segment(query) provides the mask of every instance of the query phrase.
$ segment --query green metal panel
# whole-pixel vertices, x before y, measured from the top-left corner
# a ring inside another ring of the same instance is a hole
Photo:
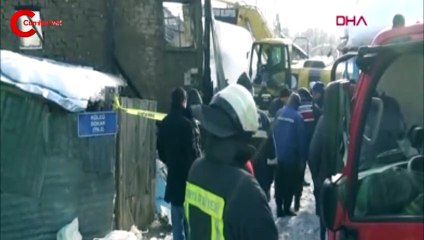
[[[55,240],[58,230],[78,216],[79,222],[79,229],[85,240],[97,237],[103,237],[112,230],[115,188],[114,181],[115,148],[116,144],[115,136],[109,136],[90,138],[78,138],[77,131],[77,114],[67,112],[58,106],[35,95],[29,94],[0,82],[1,110],[0,121],[1,135],[1,215],[0,236],[1,240]]]
[[[1,113],[0,117],[1,137],[1,156],[0,160],[1,166],[1,187],[2,191],[32,197],[37,197],[40,195],[45,167],[45,161],[42,157],[43,149],[45,146],[43,119],[47,114],[47,107],[39,101],[34,101],[34,97],[30,96],[11,87],[1,84]]]

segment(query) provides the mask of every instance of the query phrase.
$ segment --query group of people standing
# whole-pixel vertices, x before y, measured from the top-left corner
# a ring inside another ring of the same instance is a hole
[[[277,153],[278,163],[275,181],[275,197],[277,208],[277,216],[293,216],[297,215],[291,209],[291,205],[294,197],[294,210],[298,211],[300,207],[300,200],[302,195],[303,187],[309,185],[304,179],[306,167],[307,163],[310,169],[314,185],[314,194],[316,202],[316,215],[320,215],[319,207],[320,189],[322,183],[327,176],[327,171],[321,160],[322,141],[324,141],[323,134],[324,95],[325,85],[320,82],[316,82],[312,88],[312,94],[305,88],[301,88],[295,93],[291,93],[284,107],[279,109],[275,116],[273,131]],[[320,220],[320,239],[325,240],[325,227]]]
[[[171,217],[174,240],[189,239],[193,240],[230,238],[247,240],[258,239],[258,233],[261,239],[278,239],[278,234],[268,203],[271,199],[270,189],[275,180],[275,197],[278,217],[297,215],[290,208],[294,197],[295,201],[295,211],[299,211],[302,189],[305,184],[304,175],[307,162],[311,160],[308,156],[309,146],[316,123],[322,112],[322,104],[324,85],[319,81],[312,87],[312,94],[306,89],[301,89],[296,93],[285,88],[281,90],[280,97],[273,101],[269,110],[269,114],[256,108],[253,98],[253,88],[247,75],[242,75],[236,84],[231,85],[216,94],[209,105],[200,105],[201,101],[194,101],[196,105],[190,106],[186,91],[179,87],[172,92],[171,111],[159,125],[157,146],[160,159],[168,166],[168,173],[165,200],[171,203]],[[201,129],[204,143],[201,148],[200,139]],[[200,97],[197,92],[194,96]]]
[[[312,88],[312,95],[306,88],[302,88],[297,91],[292,93],[287,89],[281,90],[280,98],[274,100],[269,108],[270,116],[274,117],[272,130],[276,148],[277,164],[275,178],[275,199],[277,207],[277,217],[297,215],[290,209],[294,198],[294,211],[300,210],[300,200],[302,195],[303,187],[309,185],[304,179],[306,166],[309,161],[309,148],[316,123],[322,112],[322,108],[324,88],[324,84],[320,82],[316,82]]]

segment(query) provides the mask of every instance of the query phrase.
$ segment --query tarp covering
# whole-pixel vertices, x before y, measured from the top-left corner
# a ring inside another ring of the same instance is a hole
[[[210,56],[211,78],[213,83],[214,89],[219,90],[223,87],[226,87],[224,83],[218,81],[218,79],[224,77],[228,81],[226,84],[236,83],[239,76],[244,72],[248,70],[248,62],[249,64],[247,53],[249,53],[253,42],[252,35],[247,30],[242,27],[216,20],[214,20],[213,29],[215,34],[211,35],[211,47],[210,45],[211,52]],[[220,72],[222,68],[223,73]]]
[[[253,41],[251,34],[247,30],[242,27],[237,26],[227,23],[219,21],[215,21],[216,25],[216,30],[219,37],[221,49],[221,54],[223,63],[223,67],[226,79],[228,79],[228,84],[235,83],[240,75],[244,72],[248,70],[248,53],[250,52]]]
[[[124,85],[124,82],[120,79],[111,75],[95,71],[90,68],[66,64],[46,59],[32,57],[5,50],[1,50],[1,77],[0,81],[13,85],[27,92],[39,95],[58,104],[67,110],[73,112],[84,111],[87,107],[89,101],[93,101],[102,100],[103,96],[102,91],[105,87],[115,87]]]

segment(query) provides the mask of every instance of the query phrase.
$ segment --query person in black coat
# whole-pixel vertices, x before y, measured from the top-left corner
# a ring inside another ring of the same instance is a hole
[[[321,199],[320,198],[320,191],[324,181],[327,178],[331,175],[329,166],[324,156],[327,138],[328,126],[327,113],[329,109],[324,109],[330,105],[328,96],[324,96],[328,91],[322,82],[316,82],[312,88],[312,93],[314,100],[314,116],[317,121],[309,148],[309,166],[311,173],[314,186],[314,190],[313,193],[315,197],[316,209],[316,213],[320,218],[320,239],[325,240],[326,228],[322,220],[320,210]],[[336,86],[330,84],[329,88]]]
[[[198,130],[193,119],[190,111],[186,108],[187,104],[187,95],[185,89],[178,88],[173,91],[172,96],[171,110],[159,125],[158,139],[157,145],[160,160],[165,163],[168,169],[168,173],[165,194],[165,200],[171,204],[171,215],[172,221],[173,239],[178,240],[185,240],[187,237],[187,223],[184,214],[183,204],[184,202],[188,173],[194,160],[200,156],[200,152],[198,138]]]
[[[330,175],[328,166],[323,158],[323,153],[327,138],[326,133],[327,125],[324,107],[329,104],[324,104],[324,100],[325,86],[322,82],[316,82],[312,88],[313,101],[313,108],[314,116],[317,122],[314,131],[310,144],[309,149],[309,166],[311,173],[314,186],[314,192],[316,207],[316,212],[317,216],[320,216],[320,190],[325,179]],[[320,217],[320,239],[325,240],[326,229]]]
[[[311,173],[314,185],[314,189],[313,193],[315,197],[316,209],[316,215],[321,217],[320,210],[320,190],[324,181],[329,175],[329,170],[322,156],[325,143],[326,139],[326,122],[325,115],[321,115],[316,126],[310,145],[309,156],[312,156],[309,160],[309,166]],[[326,230],[324,224],[320,218],[320,234],[321,240],[325,240],[325,234]]]
[[[315,119],[318,120],[323,112],[324,95],[325,91],[325,84],[319,81],[317,81],[313,86],[311,90],[312,95],[313,99],[313,110]]]
[[[328,122],[328,113],[330,109],[326,107],[330,105],[331,101],[328,94],[329,90],[327,89],[321,89],[321,85],[315,92],[319,91],[326,95],[325,97],[321,94],[322,108],[319,112],[322,112],[315,127],[315,130],[310,144],[309,153],[309,167],[311,172],[312,178],[314,185],[314,192],[316,207],[316,214],[321,217],[320,207],[321,201],[320,194],[321,188],[325,179],[331,176],[331,171],[330,166],[327,160],[326,146],[328,137],[328,131],[331,127]],[[325,240],[326,228],[320,217],[320,239]],[[355,83],[351,82],[348,90],[349,98],[352,98],[355,87]],[[337,87],[339,85],[333,85],[330,83],[327,88]]]

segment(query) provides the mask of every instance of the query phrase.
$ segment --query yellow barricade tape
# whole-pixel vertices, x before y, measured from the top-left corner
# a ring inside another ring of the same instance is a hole
[[[114,108],[117,110],[121,110],[131,115],[135,115],[159,121],[163,120],[167,114],[163,113],[155,112],[146,110],[130,108],[126,108],[121,106],[118,97],[115,97],[114,100]]]

